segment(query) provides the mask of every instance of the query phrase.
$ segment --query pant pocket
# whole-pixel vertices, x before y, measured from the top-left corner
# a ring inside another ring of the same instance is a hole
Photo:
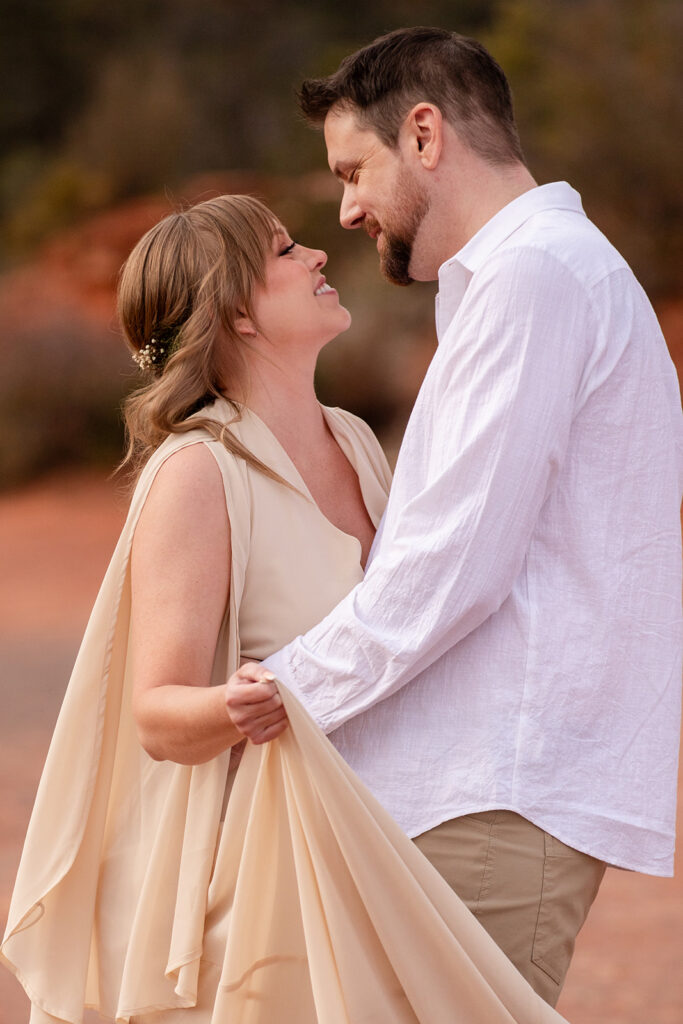
[[[576,937],[585,920],[596,895],[605,870],[604,863],[573,849],[546,833],[541,897],[531,956],[532,961],[558,985],[563,984],[573,954]]]

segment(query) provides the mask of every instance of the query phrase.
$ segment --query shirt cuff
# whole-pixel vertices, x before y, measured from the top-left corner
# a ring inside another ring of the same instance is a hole
[[[287,659],[284,654],[284,650],[281,650],[268,657],[261,663],[262,667],[273,673],[279,682],[283,684],[292,692],[300,699],[299,695],[292,681],[290,667]]]
[[[273,673],[277,681],[283,685],[297,700],[304,708],[309,715],[323,731],[328,732],[335,726],[326,725],[324,713],[321,708],[317,707],[314,699],[297,684],[295,667],[292,656],[287,655],[289,648],[284,648],[265,659],[262,663],[262,667]]]

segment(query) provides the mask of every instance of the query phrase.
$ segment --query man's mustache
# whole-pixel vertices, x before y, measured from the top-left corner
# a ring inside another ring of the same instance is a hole
[[[382,229],[379,223],[373,218],[366,215],[362,223],[363,228],[370,237],[376,237]]]

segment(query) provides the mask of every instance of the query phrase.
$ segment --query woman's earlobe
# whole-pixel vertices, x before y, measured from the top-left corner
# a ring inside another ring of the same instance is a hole
[[[235,319],[234,324],[236,331],[246,337],[255,337],[257,333],[256,327],[251,319],[245,315],[238,315]]]

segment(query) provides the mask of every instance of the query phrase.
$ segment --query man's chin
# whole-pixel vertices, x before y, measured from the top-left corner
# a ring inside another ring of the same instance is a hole
[[[380,269],[385,279],[390,283],[397,286],[406,287],[414,283],[414,279],[407,275],[396,276],[396,274],[380,266]]]
[[[380,250],[380,270],[383,275],[390,283],[400,286],[407,286],[415,282],[409,272],[409,267],[411,254],[409,248],[402,243],[386,246]]]

